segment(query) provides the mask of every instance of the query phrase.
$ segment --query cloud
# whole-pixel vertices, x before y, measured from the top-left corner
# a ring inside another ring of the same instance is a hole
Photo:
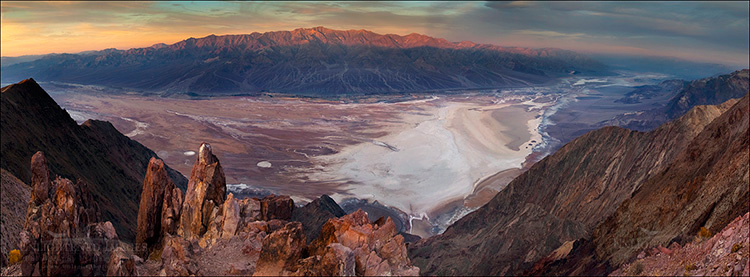
[[[231,1],[187,2],[2,2],[1,7],[2,55],[39,54],[53,52],[74,52],[114,47],[118,48],[145,47],[159,42],[172,43],[190,37],[200,37],[211,34],[235,34],[295,29],[302,27],[324,26],[336,29],[366,29],[379,33],[407,34],[415,32],[456,41],[469,40],[506,46],[541,47],[555,47],[587,52],[625,51],[656,54],[676,54],[683,58],[710,60],[725,63],[746,64],[750,42],[748,18],[750,7],[748,2],[533,2],[520,1],[506,2],[381,2],[363,1],[341,2],[239,2]]]

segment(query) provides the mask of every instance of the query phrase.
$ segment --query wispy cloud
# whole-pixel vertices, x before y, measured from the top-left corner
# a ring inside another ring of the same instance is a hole
[[[22,2],[2,1],[1,6],[1,55],[8,56],[57,52],[74,52],[115,47],[120,48],[142,47],[161,42],[172,43],[190,37],[199,37],[211,34],[235,34],[295,29],[301,27],[325,26],[336,29],[367,29],[375,32],[405,34],[416,32],[456,41],[467,40],[511,46],[536,47],[555,47],[587,52],[621,52],[657,55],[669,55],[690,59],[746,66],[750,47],[748,2],[488,2],[307,2],[237,2],[233,1],[183,2]]]

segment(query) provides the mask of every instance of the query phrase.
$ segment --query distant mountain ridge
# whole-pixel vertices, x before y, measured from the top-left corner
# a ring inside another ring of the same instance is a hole
[[[450,42],[444,39],[415,34],[403,36],[390,34],[382,35],[364,30],[343,31],[317,27],[285,31],[190,38],[171,45],[157,44],[150,47],[125,50],[110,49],[82,54],[68,54],[50,55],[33,61],[4,65],[1,75],[3,82],[12,82],[32,76],[38,80],[109,86],[166,94],[195,94],[202,95],[233,94],[249,94],[267,91],[298,94],[327,95],[384,93],[525,86],[545,83],[555,78],[573,73],[600,74],[607,72],[604,65],[583,55],[561,49],[542,49],[510,48],[470,42]]]
[[[741,98],[750,91],[750,69],[745,69],[726,74],[687,82],[675,80],[663,82],[657,86],[649,87],[660,87],[663,93],[673,93],[670,91],[677,91],[665,106],[641,112],[616,116],[612,119],[599,123],[603,126],[613,125],[641,131],[647,131],[657,127],[663,123],[681,116],[697,105],[713,105],[722,103],[730,99]],[[629,95],[617,101],[626,103],[632,99],[648,95],[648,86],[645,92],[638,88],[633,95]]]

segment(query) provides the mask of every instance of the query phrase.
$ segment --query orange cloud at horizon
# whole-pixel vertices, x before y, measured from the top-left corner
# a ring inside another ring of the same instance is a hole
[[[629,9],[622,9],[618,3],[570,3],[560,6],[550,3],[528,2],[511,3],[501,2],[227,2],[25,2],[2,1],[0,5],[0,56],[36,55],[54,53],[73,53],[111,48],[123,49],[147,47],[157,43],[171,44],[191,37],[289,30],[319,26],[340,30],[365,29],[382,34],[393,33],[403,35],[415,33],[457,41],[469,40],[479,43],[489,43],[507,47],[558,48],[582,52],[674,57],[689,60],[747,66],[748,55],[747,16],[732,3],[696,9],[708,3],[681,3],[627,5]],[[721,12],[722,22],[716,23],[710,15],[702,12]],[[665,17],[664,10],[674,13],[672,17]],[[744,35],[735,30],[745,30]]]

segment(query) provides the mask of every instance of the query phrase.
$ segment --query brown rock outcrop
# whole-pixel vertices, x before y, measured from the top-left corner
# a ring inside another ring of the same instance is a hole
[[[175,198],[171,197],[174,189],[176,188],[168,176],[163,162],[157,158],[152,158],[149,163],[144,181],[140,202],[137,220],[136,249],[136,253],[143,258],[147,257],[149,252],[160,242],[163,233],[169,231],[168,229],[173,228],[174,210],[172,208]],[[169,192],[169,200],[164,196]],[[167,218],[161,218],[165,214]]]
[[[338,243],[352,251],[355,259],[355,275],[419,275],[419,268],[412,266],[408,257],[403,237],[397,234],[395,223],[389,218],[381,225],[370,224],[366,213],[359,210],[351,214],[338,218],[332,218],[323,226],[319,237],[310,244],[309,251],[311,255],[325,256],[329,245]]]
[[[87,207],[88,204],[93,204],[85,183],[80,181],[75,184],[68,179],[57,177],[50,183],[50,174],[46,167],[44,153],[38,152],[34,157],[32,165],[33,178],[35,186],[32,190],[36,196],[30,200],[24,229],[21,233],[21,242],[20,246],[22,255],[21,270],[24,275],[62,276],[77,275],[103,275],[107,273],[112,250],[119,244],[118,236],[112,222],[88,223],[98,221],[98,212],[95,207]],[[122,262],[132,258],[126,254],[119,257]],[[128,271],[115,270],[124,274]],[[88,222],[83,226],[82,221]]]
[[[297,222],[291,222],[286,224],[283,228],[266,236],[263,240],[261,253],[256,265],[256,270],[253,276],[270,276],[287,275],[294,270],[302,254],[306,242],[301,223]]]
[[[260,201],[261,207],[261,213],[263,217],[263,220],[267,221],[275,219],[284,220],[290,220],[294,209],[294,203],[292,199],[288,196],[282,195],[278,196],[274,195],[270,195],[265,197]]]
[[[32,176],[31,181],[31,185],[33,189],[31,198],[35,205],[40,205],[49,198],[51,186],[50,181],[46,158],[42,152],[37,152],[32,156],[31,165]]]
[[[191,176],[188,183],[188,187],[182,207],[180,218],[180,226],[177,233],[188,239],[198,238],[204,234],[207,230],[214,214],[214,210],[220,208],[226,198],[226,182],[223,170],[218,159],[213,155],[210,144],[202,143],[199,149],[197,158],[191,172]]]
[[[106,276],[136,276],[135,263],[133,259],[131,254],[121,247],[117,247],[117,248],[113,250],[110,256],[107,272]]]

